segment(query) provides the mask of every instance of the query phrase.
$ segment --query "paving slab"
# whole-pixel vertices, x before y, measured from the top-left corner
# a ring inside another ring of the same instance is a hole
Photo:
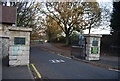
[[[14,66],[10,67],[9,65],[8,67],[8,62],[7,58],[6,58],[2,60],[2,80],[4,81],[6,79],[7,81],[7,79],[11,81],[11,79],[15,80],[19,80],[20,79],[25,80],[29,79],[30,81],[34,81],[33,75],[32,74],[29,68],[30,67],[26,65],[24,66],[15,66],[17,67]]]

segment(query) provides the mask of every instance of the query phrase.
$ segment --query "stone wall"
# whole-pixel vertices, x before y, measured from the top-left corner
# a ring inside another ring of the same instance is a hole
[[[8,56],[9,46],[9,39],[7,38],[2,38],[2,42],[1,40],[2,44],[2,56],[3,58],[7,56]]]
[[[31,28],[15,27],[14,27],[7,25],[1,25],[0,23],[0,53],[2,54],[2,58],[7,57],[5,56],[9,56],[9,65],[11,66],[24,65],[28,65],[29,63],[29,58],[30,42],[30,33],[32,30]],[[15,45],[15,37],[21,38],[25,38],[25,45]]]
[[[4,25],[0,24],[0,48],[1,50],[0,51],[2,55],[2,58],[6,57],[7,55],[8,57],[9,45],[9,34],[8,25]]]
[[[90,34],[92,35],[87,34],[83,35],[85,36],[87,44],[86,45],[86,60],[99,60],[100,58],[100,40],[102,36],[103,35],[98,35],[92,34],[94,35]],[[97,45],[94,46],[93,43],[94,38],[97,39]],[[92,48],[97,48],[97,52],[95,51],[97,53],[92,53]]]

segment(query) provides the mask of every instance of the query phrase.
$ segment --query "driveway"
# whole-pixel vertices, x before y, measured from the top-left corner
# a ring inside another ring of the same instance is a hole
[[[32,64],[34,64],[37,69],[44,79],[48,78],[49,79],[118,79],[118,72],[107,69],[100,67],[95,66],[88,64],[75,60],[71,59],[72,58],[67,58],[63,56],[59,55],[46,51],[42,50],[42,46],[41,48],[38,44],[37,46],[32,46],[31,48],[31,52],[30,59]]]

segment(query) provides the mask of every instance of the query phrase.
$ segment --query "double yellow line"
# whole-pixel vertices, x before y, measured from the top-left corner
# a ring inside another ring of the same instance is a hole
[[[39,73],[34,64],[31,64],[31,65],[35,71],[37,75],[41,80],[42,77],[40,73]]]

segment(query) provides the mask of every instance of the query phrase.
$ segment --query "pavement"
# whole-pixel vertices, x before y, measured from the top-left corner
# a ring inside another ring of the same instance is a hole
[[[15,66],[17,67],[12,66],[8,66],[8,59],[7,58],[3,58],[2,61],[2,81],[34,81],[33,75],[32,74],[29,68],[30,67],[26,65],[24,66]]]
[[[2,80],[2,58],[0,56],[0,81]]]
[[[119,62],[120,64],[119,58],[120,60],[120,57],[114,56],[100,56],[100,60],[96,61],[89,61],[76,58],[74,58],[74,59],[87,63],[97,66],[106,68],[110,69],[114,69],[118,71],[120,71],[120,66]],[[57,48],[51,44],[49,43],[45,43],[41,44],[42,43],[35,45],[31,45],[34,46],[39,46],[44,50],[45,50],[58,54],[63,55],[67,57],[71,57],[71,51],[67,50],[65,50]]]

